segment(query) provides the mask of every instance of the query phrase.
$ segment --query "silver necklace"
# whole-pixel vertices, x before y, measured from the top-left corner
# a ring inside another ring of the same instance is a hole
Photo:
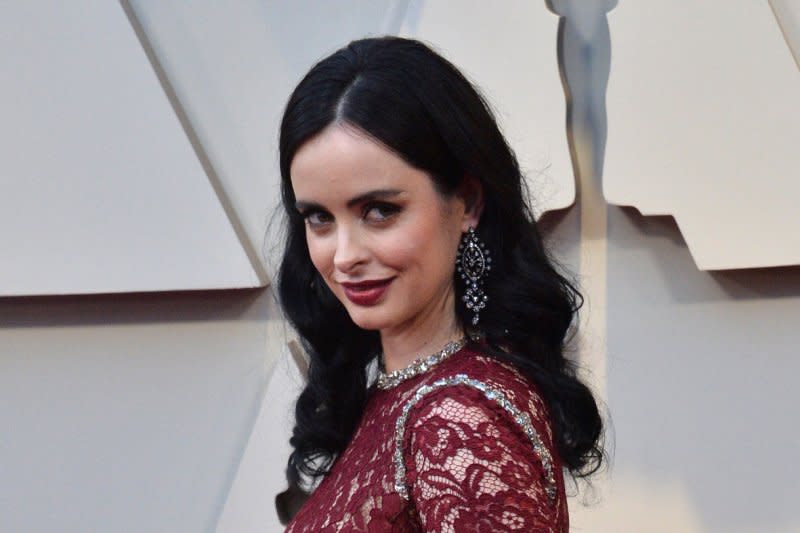
[[[379,389],[384,390],[397,386],[404,381],[427,371],[460,350],[468,341],[470,337],[466,336],[458,340],[449,342],[440,351],[430,355],[419,357],[406,367],[386,374],[383,370],[379,370],[376,384]],[[381,366],[383,366],[383,354],[380,355]]]

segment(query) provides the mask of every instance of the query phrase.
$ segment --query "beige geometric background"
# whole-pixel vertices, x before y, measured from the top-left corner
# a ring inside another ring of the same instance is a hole
[[[613,70],[608,93],[609,124],[613,131],[608,143],[603,188],[606,197],[611,204],[634,206],[644,215],[673,215],[698,267],[703,270],[736,269],[800,264],[800,231],[781,231],[800,224],[800,149],[800,70],[791,52],[791,14],[800,11],[797,3],[776,1],[774,12],[768,1],[714,0],[693,3],[655,0],[623,3],[610,16],[613,51]],[[777,15],[783,16],[786,35],[782,34]]]
[[[0,296],[127,292],[246,287],[254,287],[267,283],[262,269],[236,230],[236,214],[225,206],[203,166],[202,146],[192,146],[123,9],[113,2],[85,2],[83,8],[63,2],[15,3],[3,7],[0,99],[5,103],[0,129],[0,159],[2,163],[2,193],[0,197],[0,247]]]
[[[773,187],[797,187],[784,171],[782,132],[798,131],[780,121],[795,119],[776,79],[796,84],[797,70],[765,2],[734,2],[651,4],[660,17],[646,33],[657,43],[661,27],[671,26],[675,46],[692,43],[691,27],[709,28],[709,41],[687,47],[684,62],[657,48],[662,64],[625,63],[628,54],[648,51],[643,36],[630,43],[630,18],[650,21],[637,2],[625,1],[608,14],[614,1],[511,2],[493,10],[476,1],[448,11],[444,2],[386,0],[186,2],[127,0],[118,5],[87,0],[77,3],[11,3],[0,19],[3,115],[0,125],[4,166],[0,199],[0,294],[0,326],[0,482],[0,531],[159,531],[280,532],[272,497],[283,488],[293,401],[302,379],[285,346],[290,337],[269,285],[280,244],[280,224],[272,224],[277,188],[277,122],[289,92],[309,65],[353,38],[388,33],[419,35],[440,48],[484,87],[540,198],[541,222],[556,257],[575,274],[586,297],[578,356],[611,414],[616,444],[612,469],[570,502],[573,531],[635,531],[788,532],[800,529],[793,458],[800,441],[796,424],[800,294],[800,267],[704,272],[718,263],[697,259],[707,250],[732,258],[721,234],[734,226],[708,222],[721,202],[658,204],[652,212],[673,214],[682,226],[689,211],[702,218],[698,238],[665,216],[647,216],[608,204],[600,193],[601,179],[610,200],[648,210],[653,194],[618,196],[610,191],[638,190],[642,177],[676,158],[707,165],[706,157],[729,154],[720,144],[670,156],[653,123],[671,100],[649,79],[689,78],[671,88],[697,110],[701,89],[734,106],[737,119],[759,129],[758,146],[734,150],[758,171],[743,180],[761,189],[739,221],[772,223],[756,241],[794,246],[796,219],[780,221],[753,202],[771,198]],[[755,69],[769,99],[745,78],[740,94],[731,89],[724,64]],[[772,3],[790,43],[800,20],[793,0]],[[631,104],[645,106],[641,117],[620,107],[618,90],[632,90],[630,68],[640,69]],[[602,176],[605,137],[605,84],[610,54],[609,165]],[[750,246],[742,264],[753,266],[777,261],[768,249]],[[670,137],[682,141],[711,126],[696,120]],[[610,161],[621,146],[637,167],[625,170]],[[732,45],[726,21],[748,42],[743,49]],[[708,62],[717,80],[693,57],[719,50]],[[571,86],[568,117],[558,69]],[[753,49],[762,54],[758,66],[745,66]],[[707,187],[702,173],[686,190]],[[753,28],[738,23],[749,8]],[[627,141],[643,143],[643,153],[627,148]],[[775,115],[778,131],[763,121]],[[689,167],[672,167],[668,179]]]

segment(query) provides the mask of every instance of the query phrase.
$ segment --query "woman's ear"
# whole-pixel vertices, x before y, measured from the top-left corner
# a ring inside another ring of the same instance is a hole
[[[459,187],[458,193],[465,205],[465,209],[462,221],[462,232],[466,232],[471,227],[477,227],[484,207],[484,193],[482,183],[476,178],[469,174],[465,174]]]

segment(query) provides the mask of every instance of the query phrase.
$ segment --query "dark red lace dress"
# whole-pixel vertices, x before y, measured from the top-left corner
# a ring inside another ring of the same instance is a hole
[[[481,354],[472,346],[464,348],[425,372],[384,391],[372,386],[365,411],[349,447],[340,455],[329,473],[287,527],[287,533],[378,532],[567,532],[568,517],[561,464],[553,443],[547,410],[535,387],[512,366]]]

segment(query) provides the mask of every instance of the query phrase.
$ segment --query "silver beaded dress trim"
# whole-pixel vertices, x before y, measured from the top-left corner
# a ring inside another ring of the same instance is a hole
[[[411,364],[406,367],[387,374],[381,371],[379,371],[376,383],[378,389],[384,390],[395,387],[404,381],[410,378],[426,372],[444,360],[460,350],[468,341],[470,337],[463,337],[461,339],[447,343],[441,351],[430,355],[417,358]]]
[[[557,487],[552,458],[548,449],[544,446],[538,433],[532,425],[529,415],[521,411],[507,399],[503,393],[481,381],[470,378],[465,374],[456,375],[439,379],[431,383],[420,386],[416,391],[414,395],[403,407],[402,413],[397,418],[395,428],[395,447],[393,459],[395,470],[395,489],[404,500],[409,500],[408,488],[405,481],[406,470],[403,458],[403,442],[405,430],[405,425],[411,410],[424,396],[442,387],[456,385],[465,385],[481,391],[486,398],[497,403],[510,414],[519,425],[530,440],[534,451],[540,459],[544,471],[546,484],[545,491],[551,505],[555,502],[557,494]]]

